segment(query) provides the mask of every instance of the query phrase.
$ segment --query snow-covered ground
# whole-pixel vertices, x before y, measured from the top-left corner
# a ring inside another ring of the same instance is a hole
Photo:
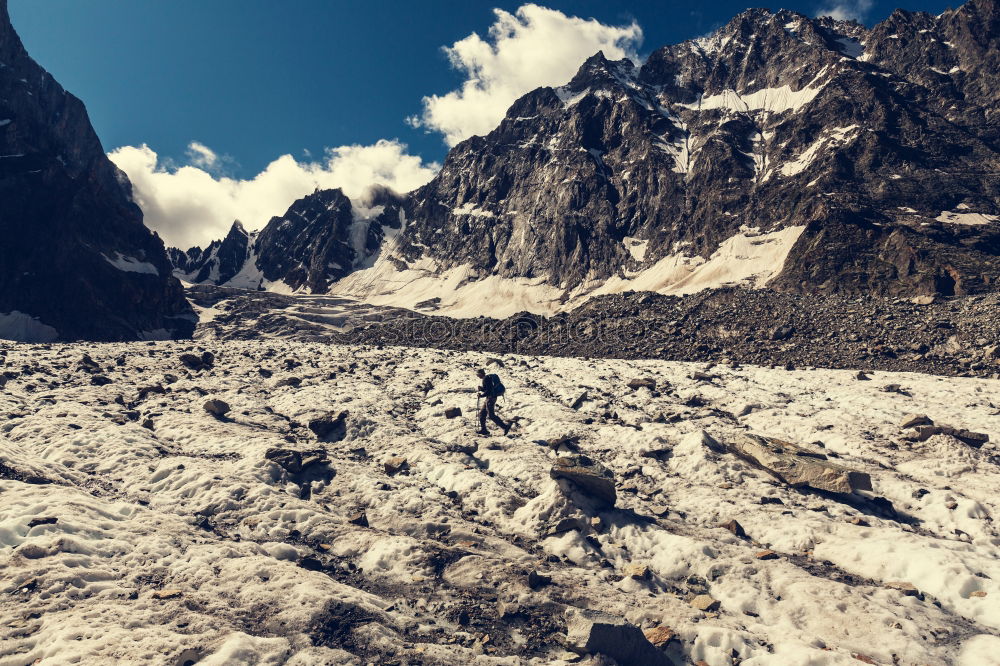
[[[0,401],[0,664],[416,664],[561,664],[581,659],[562,646],[568,608],[600,609],[646,629],[668,625],[677,635],[665,651],[677,664],[958,664],[976,666],[1000,663],[1000,538],[994,518],[1000,506],[998,382],[879,372],[863,382],[847,371],[714,367],[681,363],[502,356],[492,368],[509,388],[502,415],[520,421],[509,437],[474,436],[475,368],[488,363],[486,355],[405,348],[342,347],[269,341],[260,342],[7,346],[0,373],[9,372]],[[756,467],[705,445],[748,431],[799,443],[872,476],[874,495],[888,499],[899,513],[894,521],[878,503],[789,488]],[[547,442],[576,435],[581,451],[615,473],[618,505],[604,508],[549,473],[557,454]],[[946,424],[990,434],[992,441],[977,450],[945,434],[915,444],[903,439],[902,418],[916,411]],[[326,457],[299,474],[264,457],[269,449],[326,450]],[[346,411],[345,428],[321,443],[306,425],[313,418]],[[188,371],[178,356],[207,349],[217,356],[212,368]],[[210,398],[227,402],[232,410],[220,420],[203,408]],[[720,603],[707,613],[690,605],[702,593]],[[633,378],[655,378],[658,390],[627,388]],[[750,538],[741,540],[719,525],[736,519]],[[97,363],[84,371],[77,366],[85,353]]]

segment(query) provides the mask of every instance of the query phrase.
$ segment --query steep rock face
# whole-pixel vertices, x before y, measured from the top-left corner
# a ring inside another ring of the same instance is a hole
[[[213,241],[204,250],[198,247],[190,248],[186,253],[174,248],[168,249],[170,259],[174,267],[175,275],[189,282],[219,285],[228,282],[240,272],[250,255],[251,236],[237,219],[233,224],[227,236],[221,241]]]
[[[0,239],[0,337],[25,340],[125,340],[152,337],[188,337],[193,330],[195,318],[178,281],[173,276],[162,242],[143,225],[141,211],[132,201],[129,180],[107,158],[82,103],[67,92],[27,54],[10,22],[6,0],[0,0]]]
[[[387,228],[399,230],[401,201],[386,188],[374,188],[365,204],[354,205],[339,189],[317,191],[295,202],[283,216],[272,218],[261,232],[254,246],[256,265],[265,280],[272,282],[282,282],[293,290],[305,290],[312,293],[323,293],[335,282],[362,266],[383,244]]]
[[[996,110],[1000,97],[1000,10],[995,0],[972,0],[954,10],[947,10],[939,18],[920,12],[897,10],[885,21],[873,28],[867,40],[865,54],[867,61],[906,80],[917,88],[913,92],[937,112],[984,139],[995,143],[1000,136],[1000,113]]]
[[[295,290],[304,287],[313,292],[322,292],[336,279],[351,269],[352,251],[349,237],[353,220],[350,200],[338,189],[318,191],[295,202],[283,216],[272,218],[261,232],[258,241],[257,265],[266,279],[273,282],[283,281]]]
[[[659,49],[638,69],[629,61],[609,62],[600,53],[587,61],[567,87],[538,89],[515,102],[496,131],[461,143],[450,153],[439,176],[408,198],[406,214],[410,222],[396,255],[409,264],[429,255],[442,269],[467,265],[476,276],[539,277],[569,291],[591,280],[633,276],[667,256],[682,254],[695,262],[710,258],[727,239],[794,227],[803,229],[772,286],[805,291],[876,291],[895,294],[993,289],[1000,274],[997,216],[1000,212],[1000,156],[991,140],[993,73],[970,65],[996,43],[995,1],[977,0],[939,18],[896,14],[875,29],[783,11],[748,10],[710,37]],[[928,87],[904,55],[891,50],[910,36],[934,29],[955,37],[956,62],[970,64],[960,88]],[[974,91],[983,105],[943,116],[942,109],[966,105],[963,91]],[[634,242],[644,243],[641,257],[628,249]]]

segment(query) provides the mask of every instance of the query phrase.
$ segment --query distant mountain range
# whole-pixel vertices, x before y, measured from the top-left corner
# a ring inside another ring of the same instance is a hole
[[[10,22],[6,0],[0,0],[0,338],[37,341],[85,339],[96,340],[156,339],[191,336],[197,318],[185,298],[181,283],[171,275],[172,267],[161,241],[143,225],[141,210],[133,203],[129,179],[108,160],[81,101],[67,92],[27,54]]]
[[[657,49],[642,66],[593,55],[565,87],[536,89],[515,102],[494,132],[462,142],[450,152],[440,173],[427,185],[397,200],[382,192],[378,205],[353,206],[337,191],[315,192],[272,220],[244,250],[248,266],[194,275],[183,259],[175,265],[189,280],[239,286],[284,291],[348,294],[374,302],[462,316],[567,309],[594,295],[632,290],[684,293],[735,283],[795,292],[957,295],[995,290],[1000,274],[1000,17],[996,0],[974,0],[937,17],[898,10],[874,28],[786,11],[746,10],[711,36]],[[208,256],[210,250],[172,254],[176,257]]]
[[[191,314],[170,271],[187,282],[286,292],[347,295],[369,302],[455,316],[504,316],[525,310],[544,314],[570,309],[597,295],[639,290],[678,294],[731,285],[816,294],[957,295],[996,291],[1000,273],[1000,13],[996,0],[973,0],[937,16],[898,10],[876,27],[783,11],[746,10],[712,35],[657,50],[640,66],[594,54],[565,87],[536,89],[515,102],[495,131],[457,144],[432,182],[403,196],[378,187],[363,201],[351,201],[338,190],[315,191],[252,235],[236,222],[227,237],[206,247],[163,252],[158,240],[143,228],[126,180],[106,159],[80,105],[24,54],[3,10],[0,121],[2,207],[0,232],[15,241],[0,248],[0,322],[54,329],[60,337],[114,338],[190,333]]]

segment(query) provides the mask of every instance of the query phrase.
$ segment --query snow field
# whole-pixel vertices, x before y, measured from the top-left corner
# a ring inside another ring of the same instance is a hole
[[[645,628],[668,625],[679,638],[666,649],[676,663],[703,660],[709,664],[858,664],[856,654],[880,664],[991,664],[1000,652],[1000,539],[993,519],[998,506],[1000,417],[995,381],[880,372],[863,382],[847,371],[769,369],[666,362],[503,356],[491,365],[509,389],[500,415],[519,419],[511,437],[474,437],[476,368],[487,364],[487,355],[404,348],[346,347],[271,341],[200,345],[217,355],[214,368],[190,373],[177,359],[191,343],[6,346],[5,368],[15,374],[0,394],[0,664],[137,663],[364,664],[394,659],[446,664],[567,664],[560,637],[565,607],[601,609]],[[894,521],[864,502],[785,486],[759,469],[706,445],[747,431],[784,439],[836,457],[833,461],[871,474],[875,491],[900,513]],[[557,454],[547,443],[566,434],[579,437],[579,449],[616,473],[617,507],[604,507],[548,473]],[[902,440],[901,419],[914,411],[943,423],[987,433],[994,440],[977,450],[943,434],[919,443]],[[305,481],[264,457],[275,448],[325,449],[335,474]],[[349,411],[344,439],[320,443],[306,426],[311,418]],[[113,382],[96,387],[76,363],[87,352]],[[219,420],[202,409],[208,398],[224,399],[232,410]],[[688,603],[698,593],[720,601],[719,611],[704,613]],[[525,582],[529,570],[552,577],[552,584],[532,590]],[[741,540],[718,525],[737,519],[751,539]],[[657,390],[627,388],[635,377],[656,378]],[[139,388],[160,384],[166,390],[137,401]],[[390,475],[385,463],[405,457],[405,469]],[[645,576],[624,573],[632,564],[649,567]],[[447,407],[461,407],[462,417],[444,418]],[[585,390],[588,396],[576,410],[569,405]],[[775,550],[776,559],[757,559],[763,549]],[[911,583],[910,595],[889,583]],[[881,390],[898,383],[907,394]],[[295,375],[300,386],[278,384]]]

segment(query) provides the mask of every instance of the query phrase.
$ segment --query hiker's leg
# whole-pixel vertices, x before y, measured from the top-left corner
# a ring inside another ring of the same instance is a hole
[[[486,432],[486,420],[488,415],[489,409],[489,401],[487,400],[480,409],[479,414],[480,432]]]
[[[496,397],[487,400],[488,414],[491,420],[500,427],[506,430],[508,425],[496,415],[495,411]]]

